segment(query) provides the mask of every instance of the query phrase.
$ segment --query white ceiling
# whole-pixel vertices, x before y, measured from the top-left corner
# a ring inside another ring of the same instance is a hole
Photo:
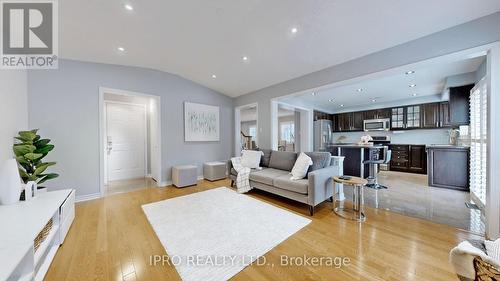
[[[247,93],[405,42],[490,14],[500,10],[500,1],[496,0],[429,0],[411,1],[389,0],[346,0],[277,0],[273,1],[253,0],[107,0],[59,1],[60,13],[60,56],[63,58],[152,68],[176,74],[233,97]],[[123,6],[127,2],[135,9],[127,12]],[[298,28],[296,35],[289,32],[293,26]],[[124,54],[117,51],[118,45],[125,48]],[[243,56],[250,58],[246,63],[241,60]],[[212,79],[214,73],[218,78]]]
[[[366,80],[356,83],[338,87],[328,88],[315,92],[314,96],[309,92],[296,96],[283,98],[281,101],[286,103],[300,105],[329,112],[336,112],[350,110],[358,110],[373,107],[379,107],[394,102],[410,103],[414,100],[418,100],[428,96],[440,95],[445,91],[447,78],[452,76],[474,72],[476,72],[481,64],[485,60],[485,56],[474,58],[451,62],[430,65],[420,68],[406,69],[416,71],[412,74],[406,74],[405,71],[379,78]],[[473,83],[475,80],[465,79],[464,84]],[[470,77],[465,78],[475,78],[475,74]],[[415,83],[415,87],[408,86]],[[361,93],[357,89],[362,89]]]

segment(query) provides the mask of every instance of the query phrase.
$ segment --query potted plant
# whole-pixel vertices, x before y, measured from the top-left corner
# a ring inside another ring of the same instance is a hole
[[[42,159],[46,157],[50,151],[54,150],[54,145],[50,144],[51,139],[42,139],[40,135],[37,134],[38,129],[27,131],[20,131],[15,138],[16,140],[13,149],[19,168],[19,172],[22,179],[25,184],[32,181],[39,185],[47,181],[58,177],[59,175],[55,173],[46,173],[47,168],[56,164],[56,162],[43,162]],[[38,190],[44,187],[38,186]],[[24,193],[20,196],[23,197]]]

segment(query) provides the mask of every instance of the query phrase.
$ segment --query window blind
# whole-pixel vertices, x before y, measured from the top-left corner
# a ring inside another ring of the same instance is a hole
[[[484,79],[483,79],[472,89],[470,97],[470,128],[471,136],[470,159],[470,189],[474,196],[478,198],[484,207],[486,204],[487,172],[487,86]]]

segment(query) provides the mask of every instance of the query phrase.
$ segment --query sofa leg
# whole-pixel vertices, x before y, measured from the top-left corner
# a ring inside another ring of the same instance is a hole
[[[314,214],[314,208],[315,210],[314,206],[309,206],[309,210],[310,216],[313,216]]]
[[[231,180],[231,187],[235,186],[234,185],[234,180]]]

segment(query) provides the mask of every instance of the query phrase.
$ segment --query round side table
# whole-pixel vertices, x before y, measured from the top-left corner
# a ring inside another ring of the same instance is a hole
[[[344,186],[349,185],[353,187],[353,208],[348,208],[337,206],[337,200],[335,191],[333,197],[333,212],[343,218],[353,220],[359,222],[363,222],[367,219],[364,213],[364,206],[363,187],[367,182],[367,180],[357,177],[350,177],[350,179],[343,179],[336,175],[333,179],[333,184],[343,184]],[[334,185],[334,190],[336,190],[335,187]]]

